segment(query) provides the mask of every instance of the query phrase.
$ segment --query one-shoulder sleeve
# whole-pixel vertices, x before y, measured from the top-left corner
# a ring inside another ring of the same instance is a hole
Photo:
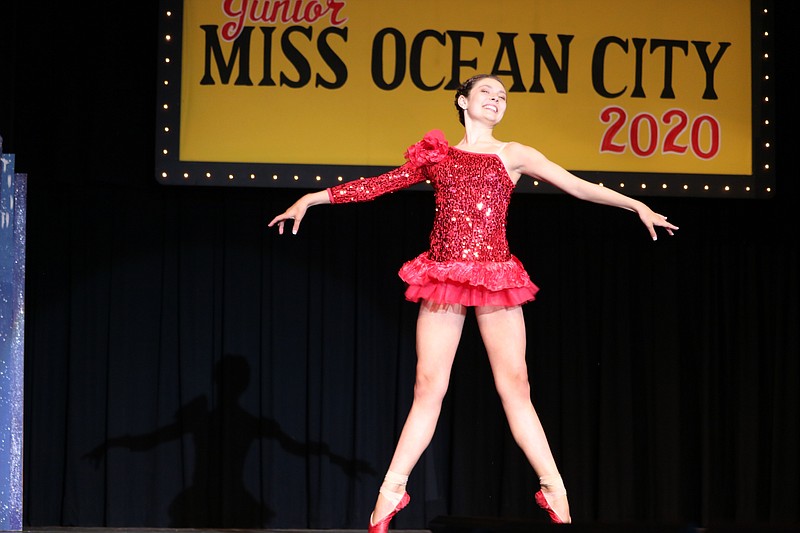
[[[370,201],[384,194],[391,193],[408,187],[426,179],[424,169],[408,162],[400,167],[378,176],[353,180],[327,189],[330,200],[333,204]]]

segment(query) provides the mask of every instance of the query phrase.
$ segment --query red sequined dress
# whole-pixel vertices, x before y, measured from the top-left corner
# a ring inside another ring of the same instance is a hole
[[[449,147],[441,132],[435,129],[406,151],[407,164],[377,177],[355,180],[327,189],[332,204],[367,201],[429,179],[435,192],[435,216],[430,239],[430,249],[402,266],[398,274],[409,285],[404,296],[411,301],[427,300],[445,304],[514,306],[533,300],[538,289],[531,281],[521,262],[510,253],[506,237],[507,212],[514,185],[498,155],[473,153]]]

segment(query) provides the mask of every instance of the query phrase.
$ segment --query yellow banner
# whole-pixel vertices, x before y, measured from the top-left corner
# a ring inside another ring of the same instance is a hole
[[[454,87],[476,73],[497,73],[509,89],[508,111],[494,133],[500,140],[514,140],[533,146],[566,168],[586,171],[745,175],[753,173],[751,39],[750,2],[745,0],[605,0],[494,0],[488,3],[457,0],[184,0],[182,13],[179,160],[186,161],[293,164],[394,166],[402,163],[403,150],[430,129],[441,128],[453,144],[460,140],[461,129],[453,103]]]

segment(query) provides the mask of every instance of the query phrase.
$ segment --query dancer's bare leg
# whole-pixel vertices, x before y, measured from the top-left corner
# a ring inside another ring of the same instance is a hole
[[[542,485],[542,490],[551,506],[564,521],[570,521],[569,506],[561,478],[541,423],[531,401],[527,367],[525,358],[526,340],[524,317],[521,307],[501,307],[488,306],[476,308],[476,315],[480,331],[488,354],[496,385],[512,434],[539,478]]]
[[[417,364],[413,403],[405,423],[388,471],[407,477],[432,439],[441,410],[442,402],[448,387],[451,369],[463,327],[466,311],[465,307],[458,305],[440,305],[423,302],[418,316],[416,338]],[[372,515],[373,524],[394,510],[396,504],[380,493]],[[380,489],[402,495],[406,487],[402,484],[385,481]]]

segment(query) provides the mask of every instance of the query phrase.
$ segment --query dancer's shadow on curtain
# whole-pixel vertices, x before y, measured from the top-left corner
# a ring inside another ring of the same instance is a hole
[[[144,434],[112,437],[92,450],[84,456],[98,466],[110,448],[119,447],[135,451],[146,451],[162,443],[180,438],[184,434],[190,435],[194,445],[194,469],[190,485],[173,500],[169,507],[170,528],[194,527],[257,528],[268,524],[274,513],[265,503],[253,497],[244,482],[244,466],[249,449],[259,438],[274,439],[286,452],[303,457],[311,455],[324,456],[341,468],[348,477],[354,478],[362,474],[375,475],[375,470],[366,462],[343,457],[332,452],[325,442],[299,442],[283,431],[277,422],[271,418],[256,417],[243,409],[239,401],[250,382],[250,367],[244,356],[226,355],[216,365],[214,378],[218,394],[213,406],[209,408],[209,399],[205,396],[196,397],[178,410],[173,423]]]

